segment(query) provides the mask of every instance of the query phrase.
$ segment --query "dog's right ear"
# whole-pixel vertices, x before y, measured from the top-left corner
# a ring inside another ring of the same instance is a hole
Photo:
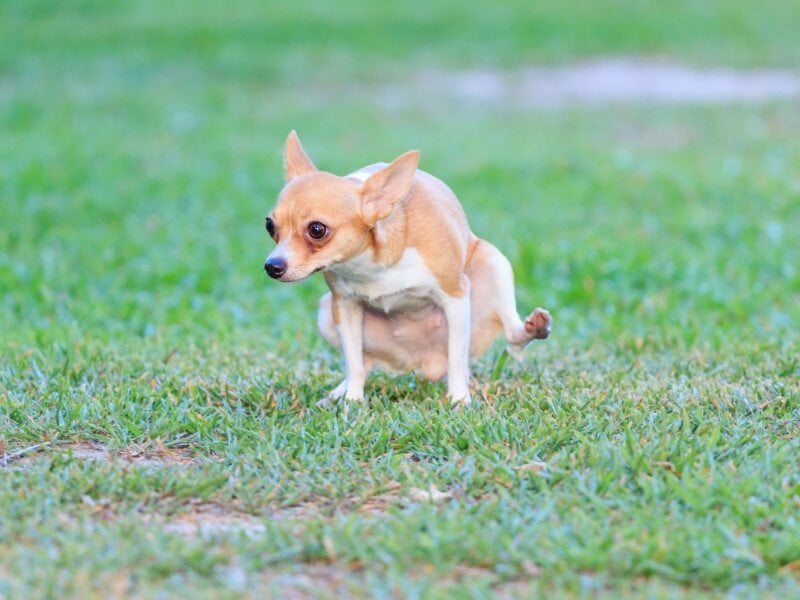
[[[293,129],[289,134],[286,141],[284,155],[285,178],[286,182],[298,176],[317,171],[315,166],[305,152],[295,131]]]

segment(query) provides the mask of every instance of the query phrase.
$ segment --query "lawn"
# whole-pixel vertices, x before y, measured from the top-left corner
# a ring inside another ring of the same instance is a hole
[[[564,64],[594,56],[648,55],[699,65],[795,67],[800,63],[800,14],[791,2],[764,1],[754,13],[745,0],[661,3],[638,1],[477,4],[442,0],[418,8],[373,2],[175,2],[7,2],[0,13],[0,598],[253,597],[294,593],[296,597],[792,597],[800,595],[800,115],[798,100],[726,105],[579,105],[545,108],[487,102],[453,102],[403,84],[425,74],[477,68],[509,73],[532,64]],[[552,338],[529,346],[522,361],[495,369],[502,345],[476,364],[472,408],[451,412],[442,387],[415,378],[374,375],[367,384],[368,405],[328,411],[314,405],[342,377],[341,361],[315,330],[316,301],[326,288],[320,277],[292,286],[267,280],[261,265],[272,245],[262,224],[282,184],[282,143],[294,127],[318,166],[339,174],[419,147],[424,169],[444,179],[459,195],[476,233],[498,245],[514,264],[520,310],[546,306],[555,318]]]

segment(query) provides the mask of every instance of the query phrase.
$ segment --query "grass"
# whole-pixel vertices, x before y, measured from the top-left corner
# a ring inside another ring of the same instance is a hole
[[[800,244],[799,113],[796,103],[715,107],[589,107],[542,111],[519,107],[423,104],[394,107],[370,96],[370,87],[425,68],[518,66],[533,61],[564,62],[596,54],[651,53],[704,63],[792,66],[798,60],[797,11],[775,0],[752,13],[745,2],[657,3],[561,3],[558,8],[519,3],[485,12],[463,3],[437,2],[417,11],[357,2],[334,12],[327,4],[179,4],[164,12],[154,3],[5,3],[0,18],[0,452],[0,597],[257,596],[288,587],[309,595],[425,596],[788,597],[798,594],[800,463]],[[291,286],[266,281],[261,264],[271,245],[262,222],[281,185],[281,142],[296,127],[318,166],[340,173],[420,147],[424,168],[444,178],[458,193],[477,233],[499,245],[516,269],[520,308],[548,307],[555,317],[554,336],[495,372],[499,346],[473,369],[479,386],[473,409],[451,413],[440,386],[377,374],[368,383],[369,406],[329,412],[313,405],[341,376],[340,360],[315,333],[314,310],[325,284],[319,279]],[[207,508],[264,528],[251,536],[233,529],[204,537],[183,535],[170,526]],[[116,460],[85,460],[76,443],[101,443]],[[420,499],[431,486],[450,496],[435,504]],[[134,449],[158,459],[148,464],[124,458]],[[174,450],[192,461],[171,461]]]

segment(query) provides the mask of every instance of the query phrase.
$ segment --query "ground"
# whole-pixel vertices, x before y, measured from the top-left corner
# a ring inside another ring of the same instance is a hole
[[[0,11],[0,598],[87,597],[332,597],[367,594],[379,597],[792,597],[800,594],[800,332],[800,113],[796,94],[800,15],[791,2],[766,1],[754,12],[744,0],[670,3],[626,2],[496,3],[484,10],[472,3],[442,0],[417,8],[392,3],[245,2],[49,2],[10,0]],[[281,143],[294,127],[319,167],[341,174],[419,147],[424,168],[447,181],[463,201],[475,232],[503,249],[516,271],[520,309],[547,307],[554,317],[553,336],[528,348],[521,362],[500,361],[501,345],[475,365],[475,407],[453,413],[441,387],[407,376],[370,378],[367,406],[328,412],[314,404],[342,376],[341,362],[315,331],[315,305],[325,286],[319,279],[288,286],[267,280],[261,265],[271,246],[262,223],[281,185]],[[646,72],[677,75],[718,82],[719,68],[733,78],[724,97],[665,98],[632,83],[634,93],[613,96],[573,80],[589,64]]]

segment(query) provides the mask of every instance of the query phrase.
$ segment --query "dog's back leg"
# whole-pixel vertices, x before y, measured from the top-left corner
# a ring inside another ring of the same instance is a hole
[[[523,322],[517,311],[513,273],[510,263],[499,250],[485,240],[479,240],[467,266],[467,273],[471,281],[471,296],[473,315],[473,337],[472,342],[473,356],[477,357],[488,348],[501,327],[513,353],[517,353],[533,340],[547,338],[550,332],[552,320],[548,311],[537,307]]]

